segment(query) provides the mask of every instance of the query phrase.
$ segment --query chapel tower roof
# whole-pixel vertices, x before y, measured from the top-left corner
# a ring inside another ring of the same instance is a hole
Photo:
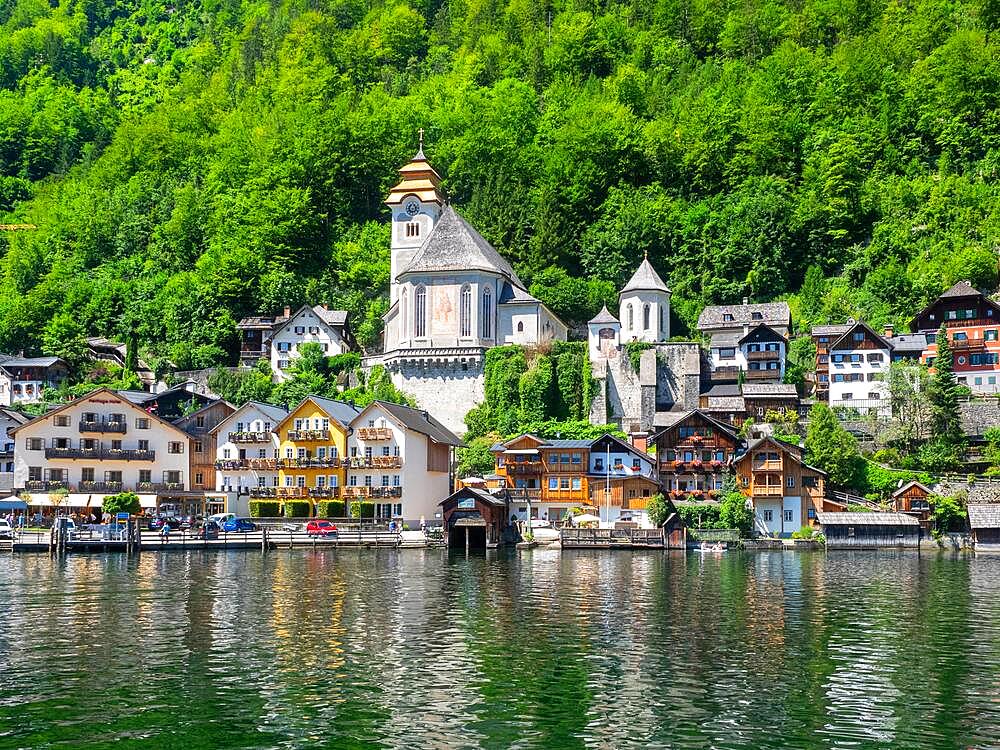
[[[407,195],[414,195],[424,203],[435,202],[442,206],[445,202],[444,194],[440,187],[441,177],[429,163],[424,153],[423,146],[423,128],[419,132],[420,141],[418,150],[414,157],[405,165],[399,169],[400,182],[391,189],[385,201],[387,205],[393,206],[400,205]]]

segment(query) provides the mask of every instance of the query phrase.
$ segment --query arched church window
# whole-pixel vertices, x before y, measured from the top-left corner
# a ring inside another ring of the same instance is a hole
[[[646,303],[643,308],[643,330],[649,330],[651,326],[650,325],[650,305]]]
[[[471,336],[471,288],[468,284],[462,287],[460,295],[460,336],[465,337]]]
[[[414,336],[418,338],[426,337],[426,288],[423,286],[418,286],[415,291],[414,308]]]
[[[665,309],[661,304],[659,317],[660,319],[659,324],[659,328],[661,332],[666,330],[665,319]]]
[[[629,330],[634,329],[634,306],[630,303],[628,306],[628,326]]]
[[[524,325],[523,321],[519,321],[517,325],[517,332],[519,333],[523,333],[524,329]]]
[[[404,287],[401,292],[400,305],[400,313],[399,318],[400,322],[401,338],[407,338],[407,332],[409,321],[407,316],[408,312],[408,293],[406,288]]]
[[[492,294],[491,290],[488,286],[483,292],[482,307],[482,338],[489,339],[492,337]]]

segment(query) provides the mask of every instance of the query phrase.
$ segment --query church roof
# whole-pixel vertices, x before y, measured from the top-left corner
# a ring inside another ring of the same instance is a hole
[[[523,288],[509,282],[505,282],[501,290],[498,300],[498,304],[539,303],[539,300]]]
[[[428,272],[451,272],[475,270],[491,272],[507,277],[514,285],[524,290],[524,285],[508,262],[449,204],[445,206],[440,218],[408,266],[399,273],[400,277],[406,274]]]
[[[648,290],[664,292],[669,294],[670,291],[655,270],[646,257],[642,262],[631,278],[620,292],[620,294],[631,291],[644,290]]]
[[[602,309],[595,318],[588,322],[592,324],[621,323],[613,314],[612,315],[605,304]]]

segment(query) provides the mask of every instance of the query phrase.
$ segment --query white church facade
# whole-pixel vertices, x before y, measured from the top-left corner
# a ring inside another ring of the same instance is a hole
[[[530,345],[567,338],[567,326],[537,299],[532,296],[509,263],[444,199],[439,175],[427,161],[421,148],[413,159],[400,170],[400,180],[385,200],[392,214],[390,286],[390,307],[384,318],[383,354],[377,360],[390,371],[394,383],[453,431],[465,433],[464,415],[483,400],[483,368],[485,352],[491,347],[512,344]]]

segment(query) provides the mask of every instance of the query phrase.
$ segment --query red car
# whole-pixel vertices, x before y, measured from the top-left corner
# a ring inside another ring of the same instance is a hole
[[[307,535],[312,536],[321,536],[325,537],[336,536],[338,532],[336,527],[332,522],[325,520],[312,520],[307,523],[306,530]]]

